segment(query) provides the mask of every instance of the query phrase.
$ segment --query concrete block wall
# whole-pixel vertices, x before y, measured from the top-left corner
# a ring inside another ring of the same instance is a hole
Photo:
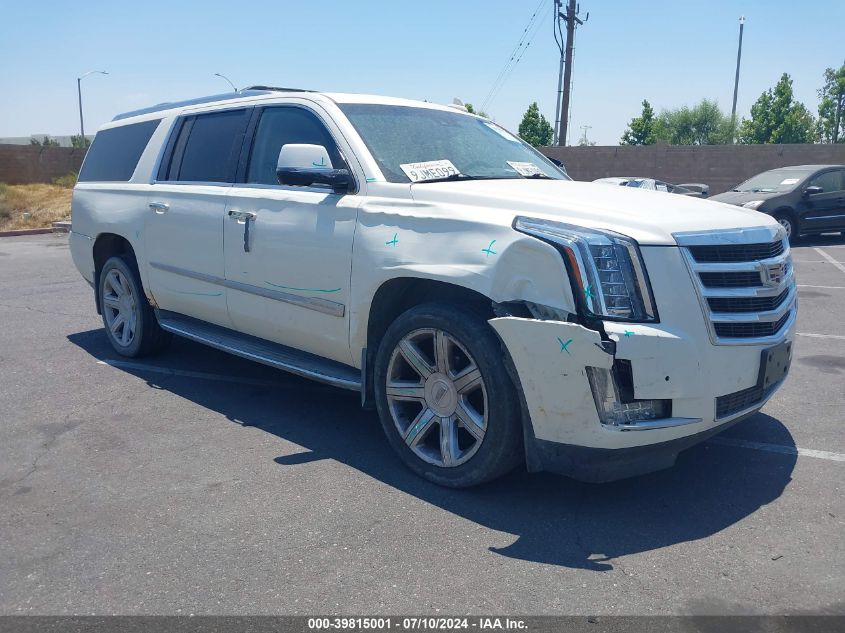
[[[544,154],[562,161],[571,177],[577,180],[587,181],[610,176],[650,177],[677,184],[688,182],[700,182],[710,185],[711,194],[720,193],[760,172],[783,166],[809,164],[845,164],[845,144],[795,145],[740,145],[678,146],[660,145],[638,146],[549,147],[540,149]]]

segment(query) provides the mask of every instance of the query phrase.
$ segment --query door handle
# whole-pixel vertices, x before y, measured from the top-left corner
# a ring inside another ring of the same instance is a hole
[[[240,223],[244,223],[244,237],[243,246],[244,252],[250,252],[250,239],[249,232],[250,222],[255,220],[256,216],[256,212],[240,211],[231,209],[227,212],[229,216],[236,219]]]
[[[156,212],[155,213],[160,215],[166,213],[169,209],[169,205],[165,203],[157,202],[150,202],[148,206],[151,209]]]
[[[244,222],[255,219],[257,213],[246,211],[241,211],[230,209],[228,212],[229,217],[236,219],[240,222]]]

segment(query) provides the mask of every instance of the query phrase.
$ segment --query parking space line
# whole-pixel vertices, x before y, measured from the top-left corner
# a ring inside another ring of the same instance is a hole
[[[289,388],[294,388],[298,391],[304,389],[301,384],[294,387],[278,382],[251,378],[175,369],[140,363],[118,360],[100,360],[96,363],[121,369],[129,369],[147,372],[221,382],[227,382],[259,386],[265,386],[284,389]]]
[[[727,437],[723,437],[717,436],[710,439],[708,443],[719,444],[729,446],[782,454],[810,457],[832,461],[845,462],[845,454],[776,444],[757,442]]]
[[[837,267],[841,272],[845,273],[845,265],[842,263],[836,260],[830,255],[824,251],[814,246],[814,250],[827,260],[830,263]]]
[[[809,337],[813,338],[834,339],[838,339],[845,340],[845,335],[824,334],[810,333],[796,333],[797,336]]]
[[[817,285],[801,284],[797,284],[797,287],[802,288],[830,289],[845,289],[845,286],[827,286]]]

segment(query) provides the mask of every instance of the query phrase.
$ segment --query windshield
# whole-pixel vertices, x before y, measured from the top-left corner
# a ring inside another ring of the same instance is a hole
[[[759,192],[764,193],[785,192],[793,189],[803,180],[808,176],[810,172],[795,170],[774,170],[762,173],[755,176],[736,187],[733,191],[740,192]]]
[[[419,182],[438,180],[543,178],[569,180],[567,175],[538,152],[502,128],[487,120],[461,113],[418,107],[371,104],[340,104],[339,106],[360,135],[379,166],[387,181],[396,183]]]

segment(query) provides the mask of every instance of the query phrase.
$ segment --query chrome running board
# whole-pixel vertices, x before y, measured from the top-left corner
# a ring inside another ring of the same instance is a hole
[[[334,386],[355,391],[361,391],[361,378],[359,370],[347,365],[252,336],[169,311],[156,310],[159,324],[166,331],[238,356],[261,363],[303,377]]]

